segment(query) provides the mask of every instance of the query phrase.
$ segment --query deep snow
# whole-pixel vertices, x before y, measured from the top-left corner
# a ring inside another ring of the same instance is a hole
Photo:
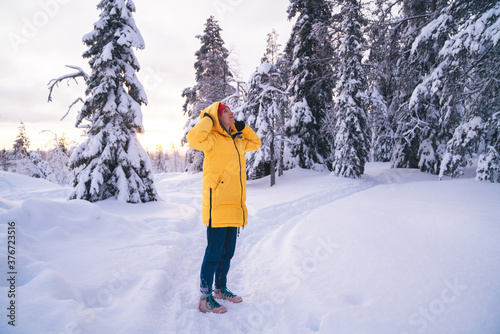
[[[65,201],[71,189],[60,187],[49,182],[0,171],[0,265],[4,278],[1,284],[1,333],[273,333],[334,333],[338,334],[377,333],[500,334],[500,185],[474,181],[472,172],[459,179],[437,181],[437,177],[414,170],[390,169],[388,164],[370,163],[362,179],[355,180],[336,177],[330,174],[297,169],[286,172],[271,189],[268,178],[247,182],[247,205],[249,209],[249,224],[241,233],[229,277],[229,289],[243,296],[244,303],[236,305],[221,302],[229,309],[225,315],[203,314],[197,311],[199,272],[205,245],[205,228],[201,221],[201,174],[193,175],[174,173],[156,175],[156,187],[163,201],[144,204],[124,204],[112,199],[94,204],[80,200]],[[8,326],[7,222],[16,222],[16,327]]]

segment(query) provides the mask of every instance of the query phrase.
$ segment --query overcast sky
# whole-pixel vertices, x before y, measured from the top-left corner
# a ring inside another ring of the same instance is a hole
[[[259,64],[266,46],[267,34],[276,29],[283,47],[290,34],[292,23],[287,20],[288,0],[207,0],[155,1],[135,0],[137,11],[134,16],[136,23],[145,41],[146,49],[134,51],[143,69],[136,75],[144,86],[150,103],[142,108],[146,134],[140,138],[144,146],[151,150],[159,143],[166,149],[173,143],[178,147],[186,119],[181,113],[184,100],[181,96],[182,90],[195,84],[194,72],[195,52],[201,46],[195,35],[202,34],[207,17],[215,15],[220,24],[225,45],[232,53],[231,58],[238,63],[238,78],[246,81],[252,72]],[[79,97],[84,97],[85,84],[81,81],[60,84],[53,92],[53,102],[47,103],[49,80],[74,71],[64,65],[80,66],[89,74],[88,60],[81,57],[86,48],[82,42],[82,37],[93,29],[93,23],[98,20],[99,12],[96,7],[98,0],[91,1],[65,0],[13,1],[1,0],[0,25],[1,50],[0,55],[0,148],[10,149],[17,135],[20,122],[24,121],[32,149],[45,148],[54,135],[42,130],[49,130],[58,135],[65,133],[71,140],[82,142],[81,130],[74,127],[77,112],[82,104],[77,104],[63,121],[59,121],[68,110],[68,106]]]

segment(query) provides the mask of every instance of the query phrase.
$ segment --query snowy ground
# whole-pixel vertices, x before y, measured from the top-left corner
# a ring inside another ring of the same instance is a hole
[[[359,180],[338,178],[329,174],[296,169],[277,179],[277,186],[269,188],[269,178],[248,182],[249,224],[241,233],[229,278],[229,288],[245,298],[242,304],[223,303],[229,310],[224,315],[202,314],[197,310],[199,271],[205,245],[205,228],[201,222],[201,175],[157,174],[156,185],[162,198],[161,202],[133,205],[110,200],[95,204],[64,200],[70,190],[47,182],[0,171],[0,267],[4,276],[0,285],[1,333],[223,333],[332,333],[339,334],[374,333],[499,334],[500,327],[500,185],[474,181],[470,174],[458,180],[437,181],[436,177],[413,170],[390,169],[388,164],[369,164],[365,176]],[[15,222],[16,243],[15,266],[15,298],[8,298],[10,287],[7,263],[8,222]],[[10,300],[15,300],[15,327],[8,325]]]

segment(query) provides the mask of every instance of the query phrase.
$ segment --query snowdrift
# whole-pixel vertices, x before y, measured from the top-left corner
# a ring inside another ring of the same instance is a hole
[[[367,165],[366,175],[357,180],[338,178],[330,174],[297,169],[288,172],[270,189],[269,178],[248,182],[249,225],[241,232],[229,277],[229,288],[244,297],[244,303],[235,305],[222,302],[229,310],[225,315],[203,314],[197,310],[200,267],[205,245],[205,228],[201,221],[201,174],[192,175],[173,173],[156,175],[156,185],[162,201],[144,204],[125,204],[112,200],[92,204],[81,200],[65,201],[71,189],[10,173],[0,172],[0,260],[4,278],[0,286],[3,313],[0,333],[196,333],[217,332],[244,333],[398,333],[500,333],[500,185],[473,181],[471,176],[460,179],[437,181],[435,176],[412,170],[390,169],[388,163]],[[10,289],[7,246],[9,222],[15,225],[15,298],[7,298]],[[15,327],[9,325],[8,308],[12,299],[15,303]]]

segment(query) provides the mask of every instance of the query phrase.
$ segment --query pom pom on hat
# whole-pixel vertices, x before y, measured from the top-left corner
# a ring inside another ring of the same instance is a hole
[[[220,103],[218,109],[218,115],[221,116],[225,108],[229,108],[228,106],[222,103]]]

